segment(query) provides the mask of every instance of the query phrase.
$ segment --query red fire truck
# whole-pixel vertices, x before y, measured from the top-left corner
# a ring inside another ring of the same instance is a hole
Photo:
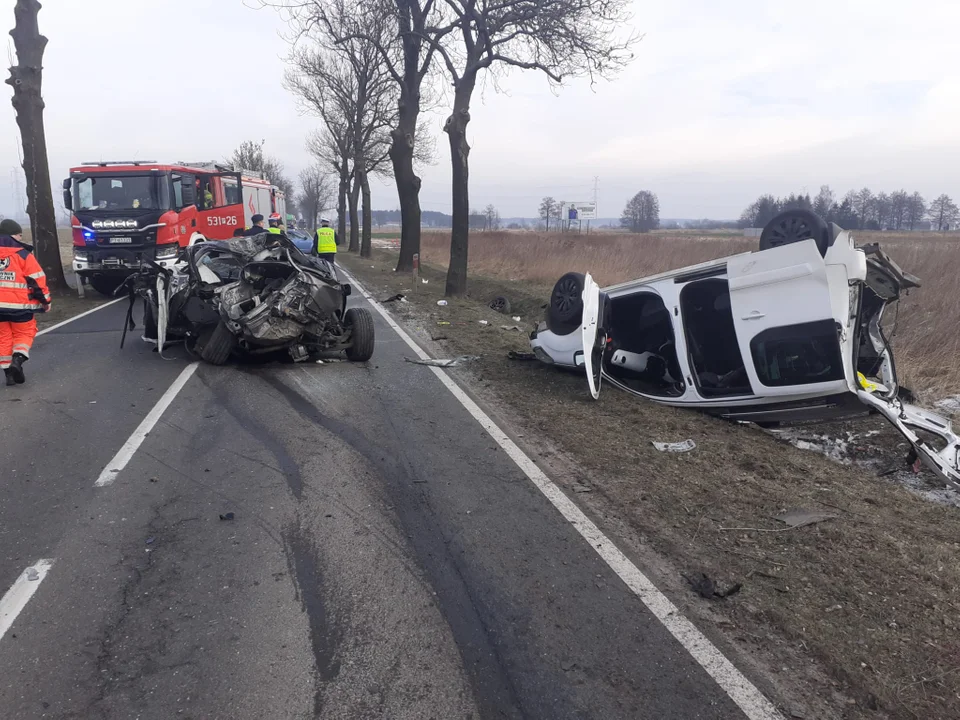
[[[124,278],[140,267],[142,260],[151,260],[168,267],[175,263],[179,250],[200,240],[228,239],[239,229],[250,227],[253,214],[262,214],[265,218],[275,212],[286,217],[284,193],[257,173],[229,168],[213,163],[189,163],[161,164],[152,161],[87,162],[70,170],[70,177],[63,181],[64,206],[72,211],[74,257],[73,268],[79,277],[101,293],[111,294]]]

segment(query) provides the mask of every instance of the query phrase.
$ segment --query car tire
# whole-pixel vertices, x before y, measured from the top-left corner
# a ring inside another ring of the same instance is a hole
[[[100,274],[95,274],[89,278],[89,284],[99,293],[108,297],[113,297],[114,293],[123,282],[123,278],[119,278]]]
[[[511,303],[507,297],[500,295],[492,299],[488,305],[492,309],[497,312],[504,314],[510,313],[511,309]]]
[[[352,345],[346,349],[346,355],[349,360],[359,362],[367,361],[373,356],[375,341],[374,321],[371,312],[364,308],[349,308],[344,317],[344,323],[346,327],[352,330]]]
[[[558,335],[567,335],[578,327],[582,318],[583,306],[582,294],[586,276],[580,273],[570,272],[561,277],[554,286],[551,296],[547,314],[547,324],[550,331]]]
[[[829,245],[829,228],[826,222],[813,212],[801,209],[792,209],[780,213],[767,223],[763,229],[760,237],[759,250],[763,251],[811,239],[815,240],[821,256],[825,256]]]
[[[203,343],[199,356],[206,362],[213,365],[222,365],[226,363],[237,344],[237,338],[228,328],[224,322],[220,321]]]

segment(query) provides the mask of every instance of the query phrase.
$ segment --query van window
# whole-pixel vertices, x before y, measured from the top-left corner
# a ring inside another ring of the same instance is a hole
[[[750,342],[751,352],[758,377],[765,386],[775,387],[810,384],[842,380],[844,376],[837,326],[833,319],[768,329],[758,334]]]

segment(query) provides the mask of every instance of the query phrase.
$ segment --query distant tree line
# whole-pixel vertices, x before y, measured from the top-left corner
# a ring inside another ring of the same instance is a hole
[[[960,218],[960,211],[952,199],[944,193],[928,204],[919,192],[910,193],[902,189],[891,193],[882,192],[875,194],[867,187],[857,191],[851,190],[838,200],[828,185],[823,185],[814,199],[808,194],[792,194],[787,197],[778,198],[768,194],[762,195],[743,211],[738,222],[739,227],[763,227],[778,213],[791,209],[811,210],[828,222],[833,222],[846,229],[910,231],[931,229],[941,233],[955,228]]]
[[[650,191],[642,190],[630,199],[623,210],[620,221],[620,226],[634,233],[644,233],[660,227],[659,206],[659,201],[656,194]]]

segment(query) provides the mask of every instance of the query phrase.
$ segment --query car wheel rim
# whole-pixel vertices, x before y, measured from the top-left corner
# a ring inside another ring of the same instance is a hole
[[[769,238],[769,245],[775,247],[814,238],[812,229],[805,219],[796,217],[789,217],[780,222],[776,227],[772,228]]]
[[[501,298],[493,300],[490,304],[490,308],[497,311],[502,311],[505,306],[505,301]]]
[[[570,280],[563,283],[555,290],[554,297],[554,307],[561,312],[567,312],[571,310],[579,298],[578,285],[575,281]]]

